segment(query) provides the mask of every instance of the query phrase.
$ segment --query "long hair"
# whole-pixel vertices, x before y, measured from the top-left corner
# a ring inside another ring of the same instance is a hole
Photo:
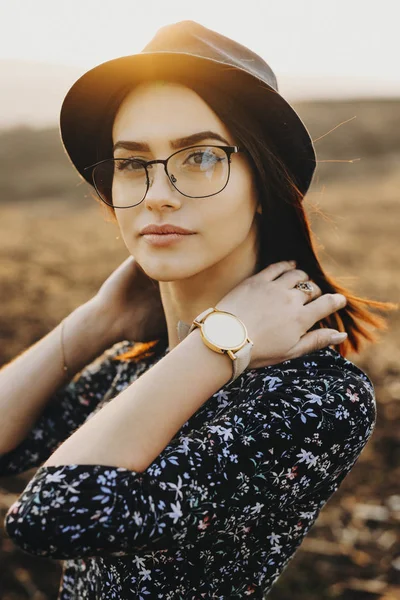
[[[311,329],[326,327],[348,332],[348,339],[335,346],[344,358],[350,351],[359,353],[364,341],[376,342],[378,338],[366,325],[385,331],[388,327],[386,319],[371,312],[371,308],[386,310],[398,309],[398,304],[378,301],[357,296],[341,285],[321,266],[309,220],[302,204],[304,196],[298,188],[294,179],[281,158],[273,142],[251,109],[241,104],[238,99],[228,95],[222,89],[186,77],[184,81],[176,77],[168,79],[190,86],[207,103],[231,132],[236,144],[245,148],[250,161],[263,214],[257,214],[259,229],[259,253],[256,273],[275,262],[293,259],[297,261],[297,268],[304,270],[320,288],[323,293],[341,293],[347,298],[347,305],[317,322]],[[125,96],[132,88],[128,85],[115,96],[109,106],[108,119],[98,143],[98,160],[112,156],[112,125],[116,111]],[[147,342],[138,342],[129,350],[114,359],[140,361],[155,354],[166,345],[167,337]],[[116,221],[114,209],[101,201],[94,193],[93,197],[109,212],[112,221]]]

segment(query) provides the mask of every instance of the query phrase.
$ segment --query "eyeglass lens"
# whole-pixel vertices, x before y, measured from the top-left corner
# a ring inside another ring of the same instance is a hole
[[[224,188],[228,180],[229,174],[229,162],[226,152],[218,147],[208,146],[199,146],[182,150],[171,156],[167,166],[171,182],[179,192],[187,196],[199,198],[216,194]],[[93,179],[97,192],[102,200],[115,208],[124,208],[137,205],[144,199],[147,189],[146,169],[141,162],[131,157],[105,160],[93,169]],[[152,184],[151,170],[157,165],[148,165],[149,185]]]

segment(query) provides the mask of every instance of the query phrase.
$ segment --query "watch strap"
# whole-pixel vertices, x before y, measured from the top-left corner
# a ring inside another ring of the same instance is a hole
[[[235,353],[236,358],[233,362],[233,373],[232,377],[229,381],[228,384],[232,383],[235,379],[237,379],[241,373],[245,370],[249,363],[252,344],[248,343]]]
[[[191,325],[179,320],[177,326],[177,330],[179,341],[183,341],[183,339],[185,339],[189,332]]]

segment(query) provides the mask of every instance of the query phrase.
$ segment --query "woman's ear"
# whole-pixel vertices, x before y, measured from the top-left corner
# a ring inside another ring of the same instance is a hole
[[[262,206],[260,205],[258,205],[256,212],[259,212],[257,213],[262,214]]]

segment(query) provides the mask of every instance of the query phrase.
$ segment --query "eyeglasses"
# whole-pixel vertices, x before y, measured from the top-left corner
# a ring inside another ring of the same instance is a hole
[[[166,174],[175,189],[185,196],[195,198],[203,198],[218,194],[225,188],[229,180],[231,159],[232,153],[245,152],[244,148],[236,146],[196,145],[177,151],[166,159],[152,160],[148,161],[137,158],[115,158],[102,160],[84,169],[92,169],[92,179],[96,192],[102,201],[113,208],[128,208],[138,205],[143,201],[152,182],[149,173],[153,164],[162,163]]]

